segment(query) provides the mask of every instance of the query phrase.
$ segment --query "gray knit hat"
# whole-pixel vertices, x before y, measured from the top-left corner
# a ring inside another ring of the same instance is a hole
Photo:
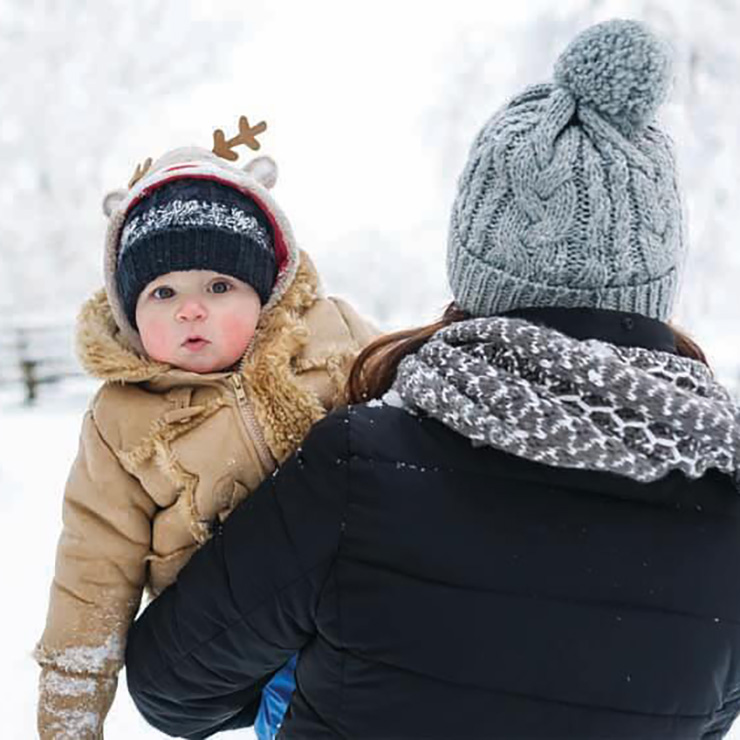
[[[556,62],[554,83],[532,86],[516,97],[487,122],[475,140],[460,180],[451,218],[448,248],[448,278],[457,305],[475,316],[489,316],[519,308],[545,306],[604,308],[634,312],[664,321],[671,315],[684,253],[682,208],[670,138],[650,123],[667,93],[672,72],[669,50],[642,22],[614,20],[591,27],[576,37]]]

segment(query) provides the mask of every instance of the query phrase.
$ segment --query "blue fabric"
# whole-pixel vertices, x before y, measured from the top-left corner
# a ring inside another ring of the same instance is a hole
[[[279,729],[295,688],[295,672],[297,655],[294,655],[275,675],[269,683],[263,690],[259,709],[254,727],[258,740],[273,740]]]

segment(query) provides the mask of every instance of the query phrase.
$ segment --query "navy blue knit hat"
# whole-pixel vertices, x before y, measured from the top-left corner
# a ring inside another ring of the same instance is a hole
[[[268,301],[277,277],[277,263],[274,248],[274,232],[268,217],[252,199],[230,186],[208,179],[182,178],[165,183],[134,204],[127,214],[121,235],[116,272],[116,282],[126,315],[134,328],[137,299],[146,285],[159,276],[173,271],[194,270],[211,270],[238,278],[253,287],[263,305]]]

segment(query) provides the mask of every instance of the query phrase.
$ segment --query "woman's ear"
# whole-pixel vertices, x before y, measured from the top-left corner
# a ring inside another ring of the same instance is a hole
[[[105,195],[102,204],[104,214],[109,218],[114,211],[127,194],[127,190],[114,190]]]
[[[267,156],[260,156],[247,163],[243,168],[244,171],[250,174],[262,185],[268,189],[273,188],[277,180],[277,166],[274,160]]]

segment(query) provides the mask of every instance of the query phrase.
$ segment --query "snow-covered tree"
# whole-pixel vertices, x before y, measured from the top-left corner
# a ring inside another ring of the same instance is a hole
[[[107,153],[116,146],[117,137],[143,115],[154,116],[158,102],[167,96],[182,95],[222,72],[234,43],[250,34],[243,13],[235,18],[231,3],[217,3],[206,13],[195,0],[157,0],[62,3],[51,0],[0,0],[0,70],[0,157],[3,172],[0,181],[0,306],[5,311],[54,310],[100,274],[103,222],[100,205],[104,191],[117,183],[103,182],[101,171]],[[257,17],[260,4],[251,3],[251,19]],[[152,118],[151,129],[169,124]]]

